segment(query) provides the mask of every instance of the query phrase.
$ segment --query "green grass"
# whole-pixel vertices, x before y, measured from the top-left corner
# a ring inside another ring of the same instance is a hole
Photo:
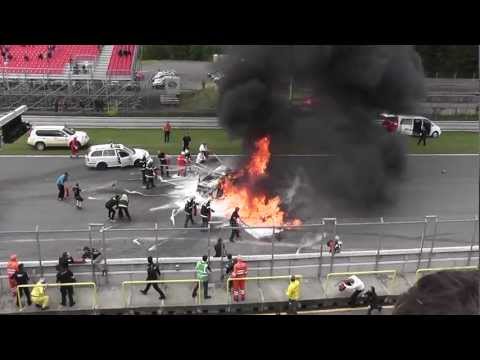
[[[196,155],[200,142],[208,142],[210,150],[218,154],[242,154],[241,141],[230,139],[225,130],[207,130],[193,129],[187,130],[173,129],[169,145],[163,143],[163,131],[159,129],[105,129],[86,129],[91,139],[91,145],[107,143],[111,141],[129,146],[147,149],[151,154],[155,154],[160,150],[170,154],[178,154],[182,143],[181,138],[188,132],[192,138],[191,153]],[[437,139],[427,138],[427,146],[417,145],[418,138],[407,138],[409,152],[414,154],[445,153],[479,153],[480,145],[478,134],[469,132],[445,132]],[[64,154],[69,154],[69,149],[48,149],[41,153],[26,144],[26,136],[23,136],[13,144],[6,144],[0,153],[5,155],[28,154],[43,154],[47,155]],[[298,146],[290,153],[302,153],[302,147]]]
[[[224,130],[215,130],[193,129],[187,130],[173,129],[170,138],[170,144],[163,144],[163,131],[159,129],[111,129],[103,128],[101,129],[82,129],[89,134],[91,140],[90,145],[109,143],[111,141],[133,147],[137,147],[146,149],[152,154],[156,154],[160,150],[169,154],[175,154],[179,153],[182,143],[182,138],[184,134],[189,133],[192,140],[190,148],[195,155],[201,142],[207,142],[211,151],[220,154],[234,154],[241,153],[241,144],[240,140],[234,140],[230,139]],[[26,143],[26,134],[12,144],[6,144],[0,153],[5,155],[30,154],[41,154],[50,155],[69,154],[69,149],[62,149],[50,148],[41,153]],[[81,152],[85,153],[85,149]]]
[[[418,138],[409,137],[408,141],[409,153],[420,154],[443,153],[479,153],[480,148],[479,135],[478,133],[468,132],[445,132],[437,139],[427,138],[426,146],[421,145],[417,145]]]

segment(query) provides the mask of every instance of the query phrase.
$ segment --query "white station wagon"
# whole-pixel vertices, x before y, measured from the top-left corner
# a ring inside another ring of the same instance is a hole
[[[144,156],[147,160],[151,159],[150,154],[146,150],[134,148],[132,149],[120,144],[103,144],[90,147],[85,157],[85,166],[100,169],[104,169],[112,167],[124,167],[133,166],[138,167],[140,162]]]
[[[34,146],[37,150],[42,151],[49,147],[68,147],[71,140],[76,136],[82,147],[88,144],[90,139],[86,132],[82,131],[78,131],[64,126],[33,126],[29,132],[27,143],[32,146]]]

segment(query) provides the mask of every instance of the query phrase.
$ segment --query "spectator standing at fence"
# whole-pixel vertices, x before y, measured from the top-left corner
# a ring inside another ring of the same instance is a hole
[[[65,196],[65,183],[68,179],[68,172],[65,172],[65,173],[59,176],[56,181],[56,184],[59,192],[58,193],[58,199],[59,201],[63,201]]]
[[[77,282],[71,270],[67,267],[62,267],[57,274],[57,278],[56,282],[62,284],[73,283]],[[61,305],[66,307],[66,299],[68,295],[69,305],[72,308],[75,304],[73,297],[74,292],[72,285],[60,286],[61,300]]]
[[[297,313],[298,301],[300,297],[300,282],[293,274],[290,279],[290,282],[286,292],[286,294],[288,298],[288,312],[292,314],[296,314]]]
[[[69,252],[63,252],[63,254],[59,257],[59,261],[57,267],[57,271],[59,271],[63,268],[67,267],[71,264],[75,263],[75,261]]]
[[[38,307],[41,307],[42,311],[48,309],[49,300],[49,296],[47,295],[46,294],[46,282],[44,278],[41,278],[35,285],[32,290],[31,295],[31,299],[34,304]]]
[[[195,270],[196,272],[196,277],[202,284],[204,296],[205,299],[208,299],[212,297],[208,295],[208,272],[211,272],[211,269],[208,263],[208,259],[207,255],[202,256],[202,260],[197,262]],[[194,288],[192,293],[192,297],[194,298],[198,295],[197,294],[199,287],[199,283],[197,282]]]
[[[29,277],[25,270],[24,271],[24,266],[21,262],[18,266],[18,270],[14,273],[13,277],[15,280],[17,285],[27,285],[29,281]],[[20,287],[18,291],[19,292],[19,296],[17,297],[16,302],[17,306],[20,306],[19,302],[19,298],[23,298],[22,297],[24,293],[27,300],[27,304],[30,305],[32,304],[30,292],[30,290],[28,287],[22,288],[24,287]]]
[[[192,140],[191,139],[190,135],[188,134],[187,134],[182,138],[183,144],[183,151],[186,151],[184,150],[189,149],[189,145]]]
[[[154,281],[158,280],[161,274],[160,272],[158,262],[156,265],[153,261],[153,259],[150,255],[147,259],[148,264],[147,267],[147,277],[146,281]],[[165,295],[158,285],[157,283],[148,283],[145,289],[139,291],[146,296],[151,286],[158,292],[160,296],[159,298],[160,300],[164,300],[166,298]]]
[[[232,272],[235,264],[236,263],[236,259],[233,259],[231,254],[227,254],[227,259],[226,263],[224,267],[225,271],[225,274],[222,274],[222,280],[223,280],[225,276],[229,276]]]
[[[104,267],[100,269],[99,265],[104,258],[101,252],[98,250],[94,248],[90,248],[86,245],[83,249],[84,252],[82,256],[82,259],[85,263],[88,259],[89,260],[93,263],[95,268],[99,271],[101,270],[103,276],[107,275],[106,274],[106,270]]]
[[[163,128],[164,134],[164,143],[168,143],[170,142],[171,126],[170,122],[168,121],[167,121]]]
[[[13,297],[16,297],[16,288],[17,284],[15,279],[14,274],[18,271],[19,267],[17,256],[16,254],[11,254],[10,259],[7,264],[7,268],[6,268],[9,284],[10,290]]]
[[[382,307],[379,303],[379,300],[375,290],[375,286],[371,286],[370,290],[365,293],[366,302],[368,305],[368,315],[372,315],[371,314],[373,310],[377,310],[380,312],[382,311]]]

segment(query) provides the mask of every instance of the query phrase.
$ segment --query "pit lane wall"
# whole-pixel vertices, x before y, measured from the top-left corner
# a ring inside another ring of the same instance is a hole
[[[226,280],[222,278],[223,258],[210,259],[212,269],[209,285],[210,299],[192,298],[192,284],[184,280],[195,278],[194,265],[198,258],[158,258],[162,274],[160,280],[168,282],[159,284],[168,298],[161,302],[153,288],[146,297],[138,291],[144,288],[146,275],[146,258],[126,259],[107,259],[108,274],[104,277],[89,264],[71,265],[78,282],[93,282],[97,285],[96,306],[92,310],[92,292],[78,287],[75,291],[77,305],[73,308],[60,307],[60,294],[57,288],[48,288],[47,292],[51,297],[51,309],[42,313],[61,313],[66,311],[78,313],[204,313],[282,311],[286,305],[286,288],[288,284],[288,274],[302,275],[302,287],[301,304],[305,307],[319,308],[344,306],[348,294],[338,293],[337,284],[344,274],[338,278],[335,273],[359,273],[366,286],[374,286],[385,304],[394,302],[396,297],[416,282],[418,270],[426,268],[479,268],[479,246],[470,246],[388,250],[346,251],[334,256],[316,253],[275,255],[273,259],[270,255],[243,256],[249,265],[249,277],[263,279],[247,281],[247,300],[243,303],[233,303],[226,289]],[[23,261],[33,284],[43,275],[49,284],[55,282],[57,260],[43,261],[41,269],[37,261]],[[6,277],[6,262],[0,264],[0,312],[5,313],[20,313],[10,294]],[[122,292],[122,285],[127,281],[141,281],[133,286],[128,286],[126,293]],[[40,312],[33,306],[26,306],[21,313]],[[395,280],[391,281],[393,272]]]

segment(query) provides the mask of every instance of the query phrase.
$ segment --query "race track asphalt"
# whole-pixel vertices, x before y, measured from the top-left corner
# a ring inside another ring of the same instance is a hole
[[[149,191],[142,189],[139,170],[130,168],[99,171],[86,168],[82,159],[58,158],[0,157],[0,231],[33,230],[36,224],[41,230],[66,229],[86,230],[89,223],[105,223],[113,229],[138,228],[152,228],[156,221],[159,227],[170,227],[171,201],[183,201],[184,193],[179,182],[167,183],[157,182],[157,188]],[[436,214],[441,219],[465,219],[478,215],[479,156],[410,156],[407,163],[406,180],[395,187],[399,201],[381,214],[385,221],[421,219],[426,215]],[[383,248],[410,248],[419,246],[423,224],[408,225],[373,225],[338,227],[337,231],[344,241],[344,249],[376,249],[381,235]],[[178,229],[158,233],[159,256],[200,256],[208,250],[208,234],[195,230],[190,231]],[[107,252],[109,257],[141,257],[153,252],[148,250],[155,242],[154,232],[150,231],[107,233]],[[40,234],[42,258],[55,260],[62,251],[69,251],[77,257],[84,246],[89,244],[88,231],[78,233]],[[302,252],[318,251],[318,230],[285,231],[281,236],[281,240],[274,243],[275,253],[295,253],[300,246]],[[13,251],[23,259],[36,259],[38,255],[34,234],[0,234],[0,258],[6,259]],[[436,246],[463,245],[472,243],[474,224],[470,223],[442,223],[437,226]],[[126,189],[154,196],[130,195],[130,212],[133,218],[132,223],[122,222],[108,223],[104,202],[113,195]],[[84,191],[84,210],[74,209],[72,200],[61,202],[56,199],[55,178],[65,170],[71,174],[70,185],[79,182]],[[256,239],[244,233],[242,241],[232,244],[227,242],[227,251],[236,254],[269,254],[272,248],[271,239]],[[318,224],[324,216],[336,216],[340,221],[379,221],[378,217],[374,219],[355,218],[350,214],[319,213],[305,222]],[[327,159],[320,157],[286,157],[283,161],[297,161],[308,166],[322,166]],[[218,237],[228,238],[229,230],[216,230],[211,233],[210,245]],[[101,247],[101,234],[93,230],[94,247]],[[177,227],[183,223],[184,218],[182,212],[176,217]],[[228,157],[223,160],[233,165],[238,160],[234,157]],[[177,195],[168,194],[174,188],[177,184]],[[189,183],[194,184],[197,179],[190,179]]]

